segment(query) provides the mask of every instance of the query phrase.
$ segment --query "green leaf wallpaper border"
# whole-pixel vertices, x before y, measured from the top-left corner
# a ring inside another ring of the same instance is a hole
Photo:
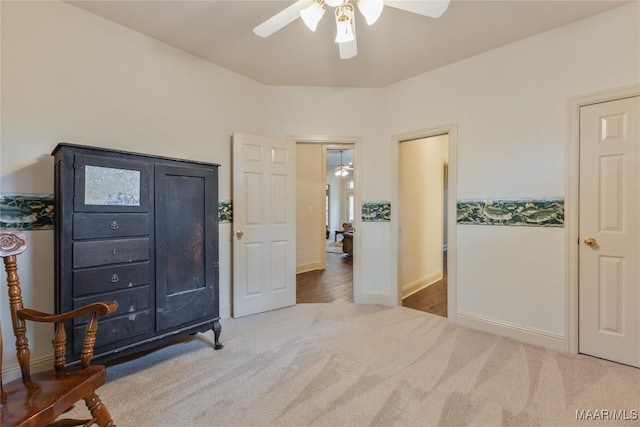
[[[505,199],[457,200],[457,223],[463,225],[494,225],[517,226],[552,227],[564,227],[564,198],[558,197],[547,198]]]
[[[54,226],[54,196],[50,194],[16,193],[4,193],[0,195],[0,229],[37,230],[51,230]]]
[[[231,223],[233,220],[233,204],[231,200],[220,200],[218,207],[218,215],[219,223]]]
[[[370,202],[362,202],[362,222],[391,222],[391,202],[387,201],[372,201]]]
[[[32,230],[52,230],[54,227],[54,196],[50,194],[20,193],[2,193],[0,196],[0,229],[16,229],[25,231]],[[218,213],[219,223],[231,223],[233,218],[233,205],[231,200],[220,200],[218,206]]]
[[[463,225],[496,225],[517,226],[564,227],[564,199],[560,197],[555,198],[501,199],[487,199],[457,200],[457,223]],[[51,230],[54,226],[54,199],[52,194],[17,193],[2,193],[0,197],[0,229],[10,228],[24,230]],[[370,201],[362,203],[362,222],[391,222],[391,201]],[[231,223],[233,219],[233,205],[232,200],[220,200],[218,206],[218,213],[219,223]]]

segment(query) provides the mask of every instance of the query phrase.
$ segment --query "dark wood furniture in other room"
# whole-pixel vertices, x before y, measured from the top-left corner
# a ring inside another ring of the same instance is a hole
[[[51,423],[83,398],[92,417],[85,420],[71,420],[59,421],[55,425],[67,426],[84,425],[115,426],[107,409],[95,392],[105,381],[105,367],[101,365],[91,365],[98,321],[98,316],[104,316],[117,310],[114,302],[96,302],[76,309],[71,312],[54,315],[23,308],[22,294],[17,270],[17,256],[27,248],[27,238],[23,232],[5,230],[0,233],[0,255],[3,259],[6,272],[11,316],[16,342],[17,358],[20,366],[22,377],[5,384],[0,381],[1,407],[1,426],[45,426]],[[30,374],[30,352],[27,339],[26,320],[40,322],[55,323],[54,352],[54,370]],[[87,318],[80,356],[81,365],[68,367],[65,362],[65,330],[62,322],[79,317]],[[0,374],[2,366],[2,337],[0,333]]]

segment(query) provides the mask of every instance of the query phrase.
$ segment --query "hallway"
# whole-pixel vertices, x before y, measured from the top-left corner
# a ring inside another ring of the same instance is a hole
[[[447,306],[448,287],[447,280],[447,251],[443,252],[443,278],[429,286],[403,299],[402,306],[410,308],[441,316],[446,317],[448,316]]]
[[[297,274],[296,279],[297,290],[296,303],[320,303],[343,302],[353,302],[353,257],[344,254],[327,252],[326,257],[327,270],[318,270]]]

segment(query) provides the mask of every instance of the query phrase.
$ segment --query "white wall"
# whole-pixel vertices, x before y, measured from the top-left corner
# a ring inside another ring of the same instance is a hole
[[[62,2],[2,2],[2,81],[1,175],[0,192],[53,193],[53,160],[49,155],[58,142],[62,141],[220,163],[220,199],[230,199],[230,138],[234,130],[264,134],[266,88],[260,84]],[[28,233],[31,243],[27,253],[19,258],[19,272],[23,286],[25,304],[32,308],[53,311],[53,231],[35,231]],[[220,226],[221,313],[228,313],[230,304],[230,223]],[[0,292],[4,346],[4,367],[11,367],[15,362],[6,289]],[[49,326],[38,328],[30,325],[33,360],[51,354]]]
[[[638,2],[565,26],[384,88],[384,115],[390,135],[454,123],[458,125],[457,199],[565,196],[565,149],[568,121],[567,100],[571,97],[640,82],[639,4]],[[565,337],[564,263],[563,229],[459,225],[458,229],[457,292],[458,298],[457,311],[479,321],[487,321],[546,335],[561,341]]]
[[[443,257],[442,253],[443,237],[443,162],[448,159],[449,138],[447,134],[432,137],[400,142],[399,147],[399,204],[398,208],[399,226],[398,281],[404,297],[416,292],[443,278]]]
[[[458,198],[564,196],[564,151],[567,129],[566,101],[569,97],[640,82],[639,6],[637,2],[381,89],[266,87],[65,3],[51,2],[2,2],[2,69],[1,192],[53,192],[51,151],[60,140],[221,163],[220,198],[230,199],[230,135],[235,131],[281,137],[293,135],[353,136],[361,138],[361,194],[364,201],[389,200],[394,186],[389,153],[391,136],[456,122],[458,126]],[[458,226],[458,312],[563,338],[564,334],[563,229]],[[362,302],[393,302],[396,271],[391,271],[390,254],[394,249],[390,223],[363,223],[358,230],[362,251]],[[53,232],[31,232],[32,248],[21,260],[20,272],[25,286],[25,302],[35,309],[53,309]],[[230,225],[221,225],[221,309],[229,308]],[[49,355],[50,334],[31,333],[35,357]],[[4,337],[11,336],[5,292],[0,292]],[[9,344],[5,348],[5,368],[16,364]]]
[[[325,207],[325,187],[324,183],[325,163],[323,159],[323,146],[318,144],[296,144],[296,160],[297,164],[296,179],[296,272],[299,273],[323,268],[325,249],[325,230],[324,225]]]

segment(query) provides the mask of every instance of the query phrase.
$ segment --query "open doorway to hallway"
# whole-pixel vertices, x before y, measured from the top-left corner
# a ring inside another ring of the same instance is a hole
[[[354,241],[355,235],[356,195],[354,153],[353,144],[338,144],[298,143],[296,151],[297,155],[297,214],[297,273],[296,278],[298,303],[354,302],[353,272]]]
[[[431,137],[401,141],[398,149],[399,217],[398,276],[403,306],[446,317],[448,313],[447,259],[448,171],[449,134],[431,136]]]

